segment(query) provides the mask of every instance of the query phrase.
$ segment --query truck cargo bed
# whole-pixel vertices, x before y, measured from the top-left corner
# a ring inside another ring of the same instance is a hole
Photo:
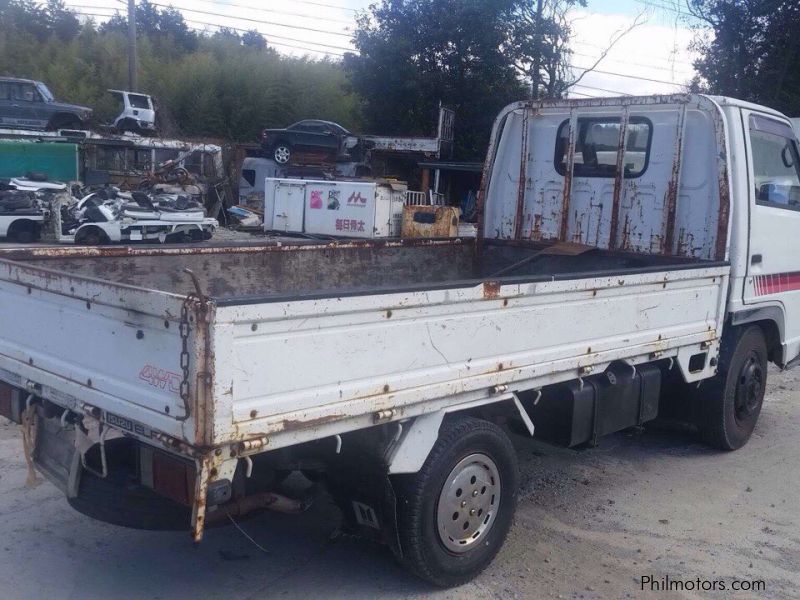
[[[377,293],[423,287],[461,286],[471,282],[476,285],[487,278],[509,281],[541,281],[716,265],[711,261],[671,256],[639,254],[593,248],[580,255],[542,255],[507,274],[495,277],[496,273],[550,246],[542,242],[519,243],[488,239],[479,252],[474,240],[436,241],[406,241],[402,242],[342,242],[331,244],[276,245],[179,249],[149,248],[92,248],[9,251],[0,256],[59,272],[175,294],[184,294],[195,291],[193,283],[184,270],[189,269],[196,276],[205,295],[225,304],[263,300]]]
[[[85,403],[106,411],[112,420],[147,438],[160,432],[194,445],[211,446],[260,438],[275,448],[374,424],[377,420],[396,420],[464,402],[579,377],[620,359],[633,364],[685,353],[700,354],[699,369],[686,377],[704,378],[714,370],[702,353],[717,341],[722,326],[728,265],[708,261],[590,249],[577,256],[541,256],[501,278],[491,275],[545,248],[547,244],[492,241],[481,248],[472,241],[415,240],[387,242],[343,242],[327,245],[166,248],[41,248],[7,253],[0,263],[0,309],[16,317],[0,321],[0,378],[71,408]]]

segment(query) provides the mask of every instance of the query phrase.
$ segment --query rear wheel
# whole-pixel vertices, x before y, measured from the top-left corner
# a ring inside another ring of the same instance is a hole
[[[422,469],[414,475],[398,477],[396,486],[399,537],[403,563],[418,576],[439,586],[446,587],[462,584],[473,578],[488,565],[500,549],[510,527],[515,509],[518,476],[516,455],[510,441],[500,428],[491,423],[468,417],[462,417],[443,424],[439,437]]]
[[[286,164],[290,161],[291,157],[291,149],[289,145],[281,142],[276,145],[273,151],[273,157],[276,163],[281,164]]]
[[[8,233],[8,237],[14,241],[20,243],[29,243],[39,239],[39,228],[36,222],[25,220],[20,221],[15,221],[9,228]]]
[[[764,334],[759,326],[752,325],[742,329],[736,328],[729,336],[724,337],[721,350],[719,372],[711,381],[701,401],[703,408],[701,432],[705,441],[714,447],[725,450],[735,450],[745,445],[753,432],[762,408],[767,378],[767,347]]]
[[[110,243],[110,240],[105,232],[99,228],[94,226],[83,229],[76,234],[75,241],[76,244],[89,245],[101,245]]]

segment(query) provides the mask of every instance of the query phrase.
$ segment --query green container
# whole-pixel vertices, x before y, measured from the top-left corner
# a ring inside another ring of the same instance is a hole
[[[49,180],[65,182],[79,180],[79,171],[78,148],[77,144],[61,143],[17,141],[12,140],[0,140],[0,177],[6,178],[15,177],[22,177],[31,172],[42,173],[46,174]]]

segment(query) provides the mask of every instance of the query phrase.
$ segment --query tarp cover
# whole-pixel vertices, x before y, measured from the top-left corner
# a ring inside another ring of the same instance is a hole
[[[78,152],[77,145],[65,143],[38,143],[4,140],[0,140],[0,177],[21,177],[30,172],[45,173],[50,180],[73,181],[78,179]]]

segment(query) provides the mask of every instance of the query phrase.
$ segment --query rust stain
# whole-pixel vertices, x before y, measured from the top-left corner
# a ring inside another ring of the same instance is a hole
[[[538,241],[542,239],[543,214],[533,214],[533,226],[531,234],[531,237],[534,241]]]
[[[280,429],[284,431],[290,431],[309,428],[314,428],[345,418],[345,415],[338,414],[334,414],[307,420],[291,419],[285,419],[280,422]]]
[[[483,293],[484,299],[495,299],[499,296],[501,285],[500,281],[487,281],[483,283]]]
[[[727,236],[727,228],[728,224],[730,195],[727,172],[727,167],[723,165],[719,177],[719,192],[720,204],[718,216],[716,241],[715,248],[715,260],[725,260]]]
[[[514,239],[522,239],[523,217],[526,181],[526,174],[528,146],[528,129],[529,109],[523,110],[521,150],[519,172],[519,178],[516,209],[515,216],[515,222]]]
[[[320,251],[343,248],[388,248],[462,245],[474,243],[471,238],[461,239],[412,239],[377,240],[352,240],[317,243],[285,244],[257,242],[252,244],[237,243],[233,244],[221,243],[205,246],[97,246],[48,246],[0,249],[0,259],[11,260],[56,259],[76,257],[87,258],[153,256],[167,256],[233,254],[256,254],[273,252]],[[53,272],[45,274],[55,281],[60,279],[59,275]]]
[[[574,167],[574,160],[577,132],[575,131],[578,122],[573,110],[571,111],[568,136],[569,142],[567,153],[567,163],[565,167],[564,183],[562,201],[560,236],[561,241],[567,239],[569,215],[569,210],[571,199],[572,184]]]
[[[610,227],[608,248],[611,250],[615,249],[618,228],[621,199],[623,194],[624,172],[624,157],[626,152],[627,134],[627,128],[629,120],[629,110],[626,105],[623,110],[623,114],[620,121],[620,128],[617,151],[616,169],[614,182],[612,203],[610,219]],[[598,245],[599,243],[599,229],[598,231]]]

